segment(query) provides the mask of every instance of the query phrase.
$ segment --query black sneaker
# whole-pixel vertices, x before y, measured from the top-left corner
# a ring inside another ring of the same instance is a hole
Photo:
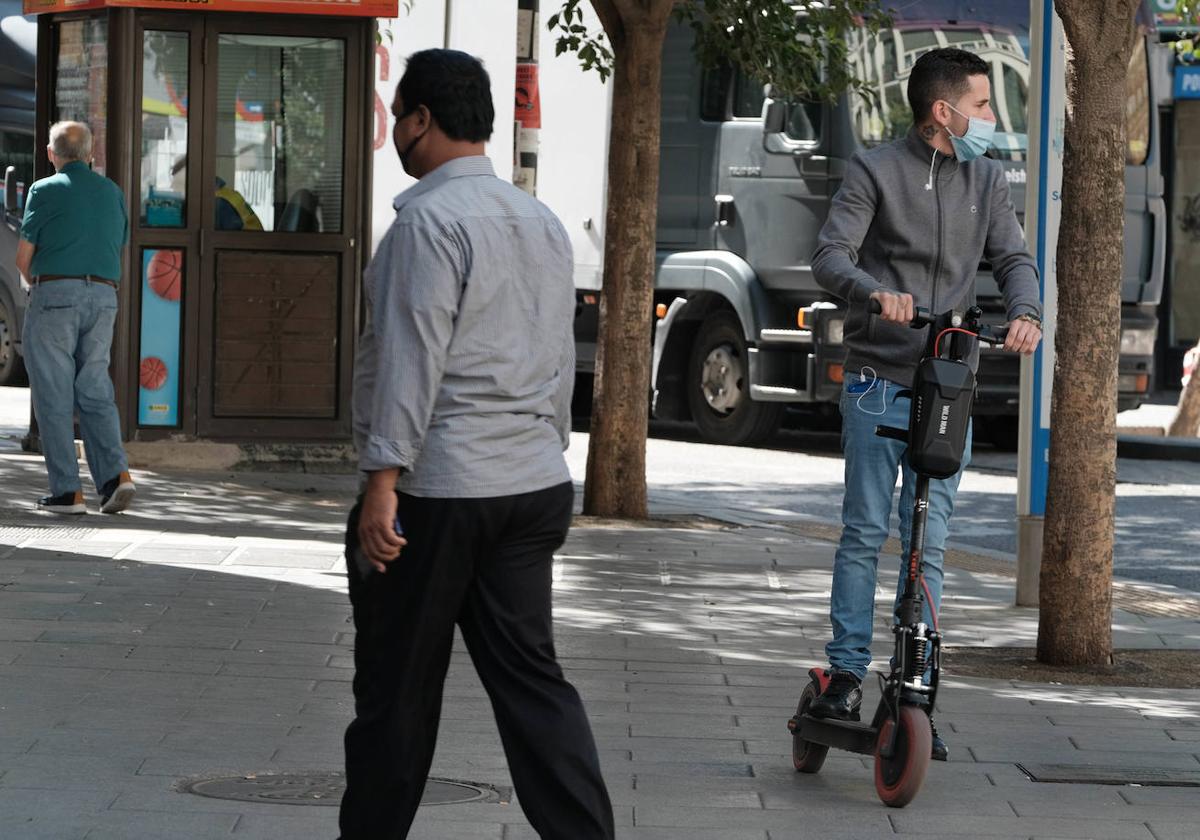
[[[852,721],[860,720],[859,712],[862,700],[861,681],[851,672],[835,671],[825,691],[810,703],[809,712],[813,717]]]
[[[86,514],[86,508],[81,491],[74,491],[55,496],[46,496],[39,499],[37,503],[37,509],[59,514],[76,515]]]
[[[931,759],[937,761],[948,761],[948,746],[940,736],[936,727],[933,723],[932,718],[930,718],[930,727],[932,736]]]
[[[118,476],[105,483],[101,489],[101,502],[100,509],[102,513],[114,514],[124,510],[128,507],[135,493],[135,486],[128,472],[123,470]]]

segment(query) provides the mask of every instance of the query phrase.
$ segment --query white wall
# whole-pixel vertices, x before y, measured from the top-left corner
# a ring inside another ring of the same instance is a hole
[[[610,91],[595,71],[584,72],[573,52],[555,57],[555,37],[544,28],[544,19],[558,9],[554,0],[542,0],[542,18],[539,22],[539,71],[542,122],[537,179],[537,194],[562,220],[570,236],[575,254],[577,288],[600,289],[603,263],[603,233],[606,203],[608,146],[610,119]],[[601,30],[590,4],[581,4],[586,23],[593,32]]]
[[[451,16],[450,47],[475,55],[483,61],[491,79],[495,112],[494,134],[487,147],[498,177],[511,182],[513,167],[513,130],[516,68],[517,0],[450,0]]]
[[[543,0],[543,15],[537,23],[542,124],[537,177],[537,196],[563,220],[575,251],[576,287],[599,289],[602,272],[610,103],[609,88],[594,71],[584,72],[573,54],[554,56],[555,38],[544,29],[544,18],[557,9],[554,0]],[[383,62],[376,56],[376,103],[386,116],[381,145],[374,153],[372,252],[393,219],[392,199],[415,181],[404,173],[392,144],[390,107],[396,84],[403,73],[405,58],[417,50],[445,46],[447,8],[450,16],[449,46],[481,57],[491,77],[496,116],[494,134],[486,149],[500,178],[511,181],[513,168],[513,132],[516,61],[517,13],[515,0],[418,0],[411,13],[380,25],[391,30],[392,38],[384,37],[380,50],[387,54],[387,79],[382,78]],[[586,22],[595,32],[601,29],[589,5],[583,5]],[[379,131],[373,117],[372,130]]]
[[[373,158],[372,213],[372,254],[395,216],[392,204],[394,197],[415,182],[402,168],[391,138],[393,123],[390,110],[396,87],[404,71],[404,61],[407,56],[419,50],[442,46],[445,16],[443,3],[438,0],[426,0],[415,4],[411,13],[391,20],[380,19],[378,23],[383,38],[376,51],[375,70],[375,113],[371,123],[376,145]],[[379,118],[380,107],[384,115],[381,138]]]
[[[397,194],[416,182],[402,170],[391,139],[392,122],[390,108],[397,83],[403,74],[406,57],[420,50],[447,46],[470,53],[483,61],[491,78],[496,117],[494,135],[486,150],[500,178],[511,180],[513,164],[513,139],[512,132],[515,79],[517,10],[515,0],[418,0],[410,12],[390,21],[380,19],[380,30],[391,29],[391,40],[385,34],[376,55],[376,112],[381,108],[386,119],[380,139],[377,115],[372,117],[371,128],[377,143],[373,160],[372,219],[372,253],[394,217],[392,201]],[[450,14],[449,41],[446,45],[446,18],[448,8]]]

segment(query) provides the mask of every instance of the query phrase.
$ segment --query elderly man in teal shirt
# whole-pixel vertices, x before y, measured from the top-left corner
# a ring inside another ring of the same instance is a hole
[[[119,418],[108,368],[116,314],[121,251],[128,240],[129,226],[123,194],[114,182],[91,170],[92,134],[84,123],[60,122],[51,127],[47,153],[57,173],[34,183],[28,193],[17,256],[17,268],[33,289],[23,328],[23,340],[34,408],[49,478],[50,494],[38,500],[38,508],[55,513],[79,514],[86,513],[74,443],[74,416],[77,411],[89,468],[100,498],[100,511],[113,514],[127,508],[135,492],[121,440]]]

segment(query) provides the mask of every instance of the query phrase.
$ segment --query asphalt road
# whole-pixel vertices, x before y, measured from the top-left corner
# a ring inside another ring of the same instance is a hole
[[[682,489],[710,495],[715,505],[730,506],[733,499],[756,510],[835,522],[839,521],[842,495],[842,464],[837,434],[783,431],[761,448],[720,447],[701,443],[689,426],[656,423],[648,451],[648,478],[652,486]],[[1123,459],[1118,460],[1117,511],[1114,571],[1121,578],[1170,585],[1200,593],[1200,463]],[[1016,554],[1017,456],[980,443],[961,485],[950,541],[965,548]],[[576,475],[582,477],[585,436],[580,435],[580,443],[570,455]]]

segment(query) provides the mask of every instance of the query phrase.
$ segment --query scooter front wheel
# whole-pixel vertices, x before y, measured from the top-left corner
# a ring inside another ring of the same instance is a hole
[[[819,772],[827,756],[829,747],[803,739],[799,734],[793,734],[792,754],[794,767],[799,772],[813,774]],[[809,707],[818,694],[816,686],[811,681],[803,690],[798,705],[796,715],[797,720],[807,712]]]
[[[901,706],[894,751],[890,759],[882,756],[882,750],[889,740],[895,723],[890,717],[882,725],[876,744],[875,763],[875,782],[877,793],[884,804],[890,807],[904,807],[915,798],[923,783],[931,758],[932,735],[928,716],[924,711],[914,706]]]

